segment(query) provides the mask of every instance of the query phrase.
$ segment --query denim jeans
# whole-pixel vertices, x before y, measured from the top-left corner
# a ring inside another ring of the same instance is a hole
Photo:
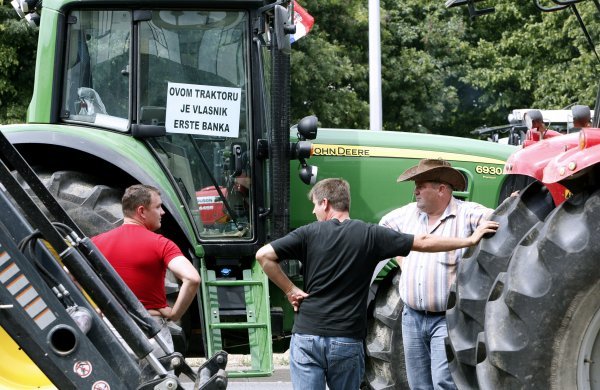
[[[290,349],[290,367],[292,384],[295,390],[324,390],[326,385],[332,390],[358,390],[363,378],[365,369],[363,340],[343,337],[328,337],[294,333],[291,338]]]
[[[448,336],[445,315],[426,314],[412,309],[405,304],[402,315],[402,333],[407,374],[409,385],[412,390],[447,389],[457,389],[448,368],[444,340]]]

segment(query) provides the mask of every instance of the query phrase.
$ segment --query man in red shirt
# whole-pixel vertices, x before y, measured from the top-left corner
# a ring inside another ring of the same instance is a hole
[[[161,227],[161,218],[165,213],[163,209],[159,190],[151,186],[138,184],[127,188],[122,199],[124,221],[121,226],[92,238],[94,243],[152,316],[158,321],[162,328],[160,335],[173,347],[172,339],[167,326],[167,320],[176,321],[180,319],[192,302],[200,283],[200,276],[194,266],[182,253],[175,243],[160,234],[153,233]],[[165,277],[167,268],[182,282],[177,299],[172,307],[167,304],[165,288]],[[160,348],[155,348],[155,354],[162,355]]]

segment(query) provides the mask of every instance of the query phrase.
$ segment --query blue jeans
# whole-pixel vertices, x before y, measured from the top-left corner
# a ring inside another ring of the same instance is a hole
[[[290,367],[292,384],[295,390],[324,390],[326,383],[330,390],[358,390],[363,378],[365,369],[363,340],[343,337],[328,337],[294,333],[291,338],[290,349]]]
[[[445,315],[427,314],[414,310],[405,305],[402,314],[402,333],[407,374],[409,385],[412,390],[447,389],[457,389],[449,371],[445,348],[444,339],[448,336]]]

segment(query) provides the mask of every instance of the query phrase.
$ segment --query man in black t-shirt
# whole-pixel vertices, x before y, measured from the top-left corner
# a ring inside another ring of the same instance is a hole
[[[375,267],[379,261],[396,256],[405,256],[412,250],[427,252],[442,252],[475,245],[484,234],[494,232],[499,224],[489,221],[481,225],[469,238],[454,238],[404,234],[376,225],[350,219],[350,186],[344,179],[326,179],[317,183],[309,193],[309,198],[313,203],[317,222],[298,228],[284,237],[262,247],[255,256],[270,279],[283,290],[296,313],[290,346],[290,363],[291,377],[294,389],[325,390],[325,383],[332,390],[354,390],[359,388],[364,372],[364,358],[363,341],[366,335],[367,316],[366,307],[369,285]],[[298,259],[303,265],[304,291],[292,283],[279,266],[279,260]]]

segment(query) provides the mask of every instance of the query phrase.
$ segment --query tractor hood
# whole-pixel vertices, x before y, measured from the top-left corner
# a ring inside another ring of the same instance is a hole
[[[568,181],[577,178],[577,174],[596,164],[600,153],[600,129],[587,128],[580,131],[577,135],[577,145],[549,160],[543,171],[543,183],[556,183],[561,182],[568,187]]]

